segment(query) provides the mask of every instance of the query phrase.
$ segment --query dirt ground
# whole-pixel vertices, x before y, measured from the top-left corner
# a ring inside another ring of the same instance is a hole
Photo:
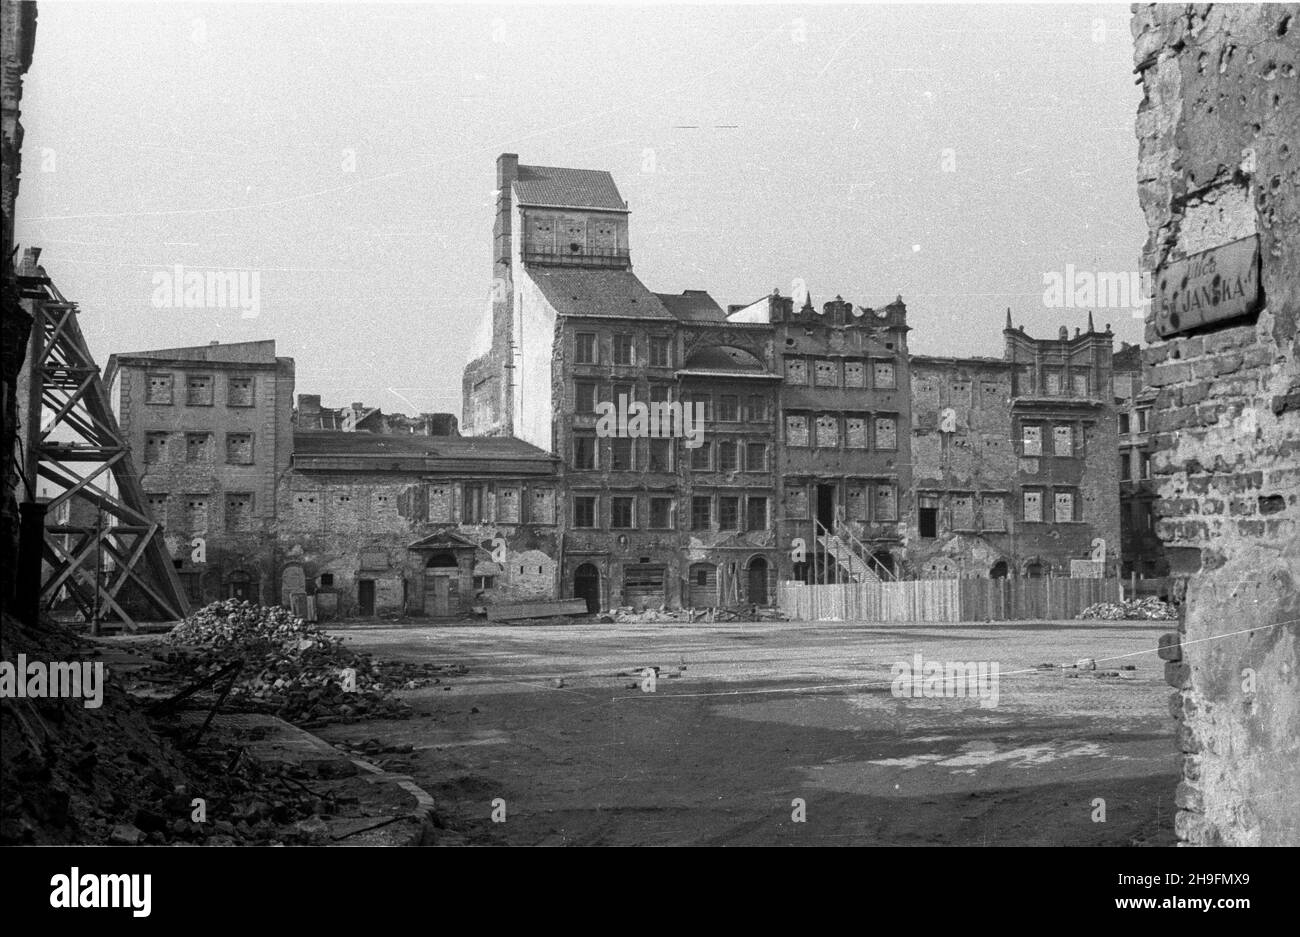
[[[336,627],[347,640],[378,657],[467,665],[467,675],[404,695],[420,715],[408,721],[368,722],[317,730],[328,741],[356,743],[372,736],[416,747],[400,767],[434,797],[450,828],[446,843],[533,845],[1017,845],[1172,845],[1173,794],[1179,771],[1156,638],[1170,626],[1160,622],[1018,622],[975,625],[883,625],[863,623],[779,623],[708,625],[425,626],[352,623]],[[999,705],[984,708],[971,698],[903,699],[891,694],[892,663],[925,660],[998,662]],[[659,666],[654,692],[643,692],[637,669]],[[1080,658],[1097,659],[1096,672],[1071,669]]]

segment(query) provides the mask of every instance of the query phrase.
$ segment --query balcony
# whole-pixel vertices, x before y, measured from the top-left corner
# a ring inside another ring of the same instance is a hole
[[[567,249],[560,251],[539,247],[535,245],[526,245],[523,250],[523,259],[526,264],[571,267],[587,267],[624,269],[630,266],[630,253],[627,249],[586,247],[577,245],[570,245]]]

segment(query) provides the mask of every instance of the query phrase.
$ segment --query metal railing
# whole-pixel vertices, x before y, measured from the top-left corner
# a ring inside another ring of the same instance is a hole
[[[630,261],[630,253],[628,249],[582,247],[576,251],[565,249],[544,249],[534,246],[525,246],[523,250],[523,260],[527,263],[531,263],[566,266],[627,266]]]
[[[831,546],[832,538],[857,559],[882,582],[897,581],[898,576],[867,550],[865,546],[850,530],[844,520],[842,512],[837,512],[834,522],[836,530],[832,531],[815,518],[813,522],[814,538],[822,544],[824,559],[820,573],[820,584],[840,584],[846,580],[841,577],[842,565],[839,557],[834,554]],[[829,573],[826,568],[827,560],[833,565]],[[852,578],[851,568],[844,574]]]

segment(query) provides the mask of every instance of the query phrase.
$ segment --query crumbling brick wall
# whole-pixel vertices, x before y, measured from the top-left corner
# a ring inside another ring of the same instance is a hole
[[[1144,97],[1138,116],[1140,201],[1150,229],[1142,264],[1156,276],[1183,258],[1258,236],[1261,309],[1245,317],[1162,338],[1154,307],[1147,319],[1146,378],[1158,391],[1155,410],[1158,533],[1167,544],[1172,574],[1188,577],[1180,630],[1161,642],[1183,763],[1175,831],[1186,844],[1300,845],[1300,627],[1300,536],[1300,374],[1296,336],[1300,286],[1300,5],[1136,6],[1132,25]]]

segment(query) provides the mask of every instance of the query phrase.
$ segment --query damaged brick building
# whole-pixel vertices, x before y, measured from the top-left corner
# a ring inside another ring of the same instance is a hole
[[[912,357],[907,348],[907,309],[901,298],[877,311],[838,298],[823,305],[774,294],[723,310],[707,293],[655,294],[633,274],[627,206],[607,172],[521,165],[512,153],[498,158],[491,330],[465,370],[463,425],[468,433],[514,436],[560,458],[560,596],[587,598],[591,606],[768,602],[777,581],[788,579],[1103,574],[1117,570],[1120,544],[1110,329],[1038,340],[1007,326],[1003,359]],[[608,437],[600,432],[600,408],[621,401],[698,405],[705,418],[702,440]]]

